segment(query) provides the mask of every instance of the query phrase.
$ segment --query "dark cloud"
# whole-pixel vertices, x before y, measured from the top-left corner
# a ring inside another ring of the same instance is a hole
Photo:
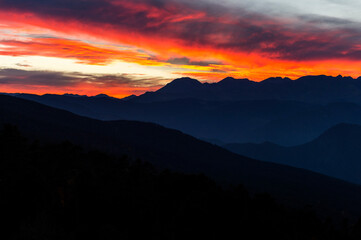
[[[137,87],[149,87],[160,86],[162,81],[168,80],[166,79],[153,77],[149,78],[141,75],[123,74],[116,75],[106,74],[86,74],[74,72],[73,73],[42,71],[30,71],[15,69],[0,69],[0,84],[9,84],[33,86],[70,87],[85,83],[94,85],[98,87],[107,87],[105,88],[122,86]]]
[[[248,12],[244,9],[233,9],[203,1],[177,0],[76,0],[0,0],[0,8],[7,11],[20,12],[31,12],[41,17],[67,21],[76,21],[89,26],[106,26],[107,30],[116,32],[120,30],[141,34],[150,38],[154,36],[175,40],[186,46],[193,45],[198,47],[205,46],[211,48],[245,52],[257,52],[267,57],[280,59],[303,60],[344,59],[354,59],[361,60],[361,55],[359,50],[359,41],[361,37],[361,31],[358,26],[348,20],[312,15],[298,17],[298,24],[292,24],[258,14]],[[187,62],[188,59],[169,59],[174,62]]]
[[[25,63],[17,63],[14,65],[21,67],[33,67],[29,64]]]
[[[221,62],[213,61],[193,61],[190,59],[186,57],[181,57],[183,58],[171,58],[167,60],[167,62],[172,64],[179,65],[185,65],[202,66],[208,66],[212,64],[222,64]]]
[[[212,69],[211,72],[220,73],[228,73],[226,71],[218,69]]]
[[[58,72],[36,71],[30,71],[15,69],[0,69],[0,84],[12,84],[29,85],[52,86],[70,86],[78,83],[79,79],[74,76],[69,76],[63,73]]]
[[[296,18],[301,19],[299,20],[304,21],[313,24],[321,25],[323,24],[327,26],[334,26],[332,25],[341,26],[348,26],[356,24],[359,24],[355,22],[347,19],[336,18],[338,17],[336,17],[322,16],[314,14],[309,14],[305,15],[301,15]]]

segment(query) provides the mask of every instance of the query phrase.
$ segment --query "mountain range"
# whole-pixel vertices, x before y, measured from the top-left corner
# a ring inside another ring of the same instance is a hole
[[[53,142],[68,140],[82,146],[87,149],[99,149],[115,155],[121,155],[126,154],[152,163],[162,169],[167,168],[188,173],[203,173],[215,179],[221,184],[237,184],[242,183],[254,192],[268,192],[284,203],[302,206],[310,204],[320,211],[346,216],[357,216],[361,214],[361,208],[359,204],[361,200],[361,186],[349,183],[323,175],[300,169],[277,164],[258,161],[232,153],[226,150],[177,131],[165,128],[156,124],[131,121],[101,121],[75,115],[67,111],[57,109],[30,101],[8,96],[0,96],[0,124],[10,123],[17,126],[28,138],[42,141]]]
[[[272,99],[297,101],[321,104],[336,102],[352,102],[361,103],[361,78],[344,77],[340,75],[336,77],[321,75],[317,76],[306,76],[293,80],[286,78],[276,77],[257,82],[246,79],[236,79],[229,77],[215,83],[203,83],[191,78],[184,78],[176,79],[157,91],[146,93],[132,100],[140,102],[154,102],[188,98],[193,98],[210,101],[233,101],[256,100],[267,100]]]
[[[270,78],[258,83],[245,79],[239,79],[227,78],[217,83],[202,83],[192,78],[181,78],[173,81],[155,92],[149,92],[139,96],[131,96],[124,99],[113,98],[103,94],[92,97],[73,95],[56,95],[48,94],[40,96],[29,94],[12,94],[15,96],[73,112],[80,115],[102,120],[133,120],[156,123],[166,127],[176,129],[198,138],[221,144],[237,142],[238,143],[261,143],[266,141],[285,146],[293,146],[306,143],[316,138],[326,130],[335,125],[341,123],[361,124],[361,110],[360,101],[361,87],[360,78],[340,77],[322,76],[305,76],[293,81],[287,78]]]

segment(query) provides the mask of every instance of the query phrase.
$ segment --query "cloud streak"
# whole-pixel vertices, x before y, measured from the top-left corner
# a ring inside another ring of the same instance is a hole
[[[79,92],[80,88],[84,94],[96,94],[101,92],[116,96],[123,96],[130,95],[129,90],[142,93],[147,89],[154,89],[158,88],[165,83],[169,81],[169,79],[158,78],[154,77],[148,77],[144,75],[128,74],[120,74],[116,75],[108,74],[86,74],[74,72],[60,72],[40,71],[30,70],[8,69],[0,69],[0,85],[2,89],[6,87],[9,89],[17,89],[17,92],[21,92],[22,88],[25,92],[29,89],[45,89],[44,93],[54,92],[52,93]]]
[[[286,23],[291,19],[274,19],[260,14],[250,13],[245,9],[231,10],[213,3],[205,2],[194,4],[189,1],[175,0],[136,0],[132,1],[116,0],[82,0],[78,1],[62,0],[49,1],[35,0],[1,0],[0,5],[2,12],[1,16],[12,16],[14,21],[17,16],[21,15],[25,23],[25,18],[32,24],[43,27],[51,28],[58,31],[87,34],[96,37],[105,37],[112,41],[132,43],[141,47],[145,46],[159,52],[169,52],[173,47],[200,46],[217,50],[224,50],[245,53],[255,52],[269,58],[303,61],[310,60],[321,60],[330,58],[360,60],[359,43],[361,36],[361,31],[350,22],[341,19],[317,16],[304,18],[293,24]],[[60,22],[65,23],[63,28],[56,24]],[[297,24],[304,24],[298,28]]]
[[[22,41],[18,40],[0,40],[0,45],[7,47],[4,49],[0,50],[0,55],[19,56],[38,56],[36,55],[51,57],[56,57],[73,59],[77,59],[78,63],[97,65],[106,65],[115,60],[119,60],[137,63],[141,65],[162,65],[162,63],[151,59],[149,55],[132,50],[124,50],[101,46],[92,45],[79,41],[67,39],[53,38],[42,38],[39,37],[35,38],[28,38]]]

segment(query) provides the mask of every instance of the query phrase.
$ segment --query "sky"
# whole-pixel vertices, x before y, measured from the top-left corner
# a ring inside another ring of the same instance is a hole
[[[21,92],[41,94],[50,93],[62,94],[67,93],[93,95],[103,93],[117,97],[124,97],[133,94],[139,95],[147,91],[153,91],[176,78],[185,76],[195,78],[201,81],[216,82],[228,76],[258,81],[277,76],[294,79],[306,75],[339,75],[357,77],[361,75],[361,16],[359,12],[361,2],[357,0],[304,0],[300,1],[274,0],[101,0],[0,0],[0,92]]]

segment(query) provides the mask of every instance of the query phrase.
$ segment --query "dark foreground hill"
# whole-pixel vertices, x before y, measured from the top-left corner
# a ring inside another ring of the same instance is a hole
[[[268,192],[283,202],[299,206],[311,203],[317,210],[334,214],[342,214],[350,216],[361,216],[361,187],[319,174],[291,167],[258,161],[243,157],[174,130],[168,129],[155,124],[127,121],[121,121],[105,122],[78,116],[68,112],[49,107],[29,101],[7,96],[0,96],[0,124],[5,123],[15,124],[27,137],[50,141],[57,141],[68,140],[89,149],[99,149],[115,155],[129,154],[133,158],[137,157],[154,164],[160,168],[167,168],[187,173],[203,173],[213,178],[220,183],[242,183],[252,192]]]
[[[223,189],[204,175],[190,175],[167,171],[157,172],[150,163],[131,162],[125,157],[113,157],[98,151],[84,151],[80,147],[67,142],[56,144],[41,144],[27,140],[11,125],[6,125],[0,132],[0,205],[1,217],[5,220],[2,224],[0,235],[2,239],[41,239],[72,240],[92,239],[96,240],[113,239],[127,239],[131,240],[146,239],[168,240],[195,239],[273,239],[287,240],[292,239],[306,240],[310,239],[331,240],[357,240],[361,235],[361,222],[349,224],[344,220],[341,225],[329,218],[320,219],[310,207],[294,209],[280,205],[268,194],[250,195],[243,186]]]
[[[283,147],[271,143],[255,144],[231,144],[225,145],[225,148],[236,153],[258,159],[271,162],[289,165],[314,171],[356,183],[361,184],[361,125],[339,124],[326,131],[320,136],[309,143],[293,147]]]

